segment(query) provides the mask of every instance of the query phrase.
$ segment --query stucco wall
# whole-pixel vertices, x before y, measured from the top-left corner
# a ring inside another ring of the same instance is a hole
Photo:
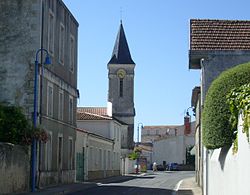
[[[84,174],[84,180],[90,180],[103,178],[111,176],[115,176],[120,174],[120,158],[121,152],[119,148],[119,150],[115,147],[116,143],[109,139],[96,135],[92,133],[85,132],[81,130],[77,130],[76,149],[76,155],[83,155],[84,150],[84,159],[83,166],[84,170],[82,170],[77,166],[76,169],[76,173],[79,177],[79,175]],[[81,174],[80,171],[84,171]]]
[[[197,51],[190,53],[190,59],[195,59],[200,61],[202,70],[201,75],[201,101],[200,106],[203,107],[206,95],[206,94],[210,86],[214,79],[215,79],[224,71],[237,65],[248,62],[250,61],[249,51]],[[214,177],[213,175],[209,176],[208,171],[210,169],[208,161],[209,155],[207,149],[204,147],[200,147],[200,172],[201,170],[200,178],[202,178],[201,183],[203,187],[203,195],[207,195],[207,189],[208,177]],[[196,120],[200,120],[200,116],[196,116]],[[202,133],[202,127],[201,130],[201,135]]]
[[[155,162],[158,164],[163,164],[163,161],[166,161],[166,163],[175,162],[179,164],[185,164],[186,162],[186,148],[194,145],[194,136],[174,136],[172,137],[168,137],[168,138],[156,141],[153,144],[153,162]]]
[[[4,143],[0,143],[0,176],[1,174],[0,181],[0,194],[27,191],[29,190],[30,166],[30,160],[28,151],[28,147],[26,148],[20,146]]]
[[[208,167],[209,167],[208,172],[209,177],[208,178],[208,195],[234,195],[238,194],[243,195],[249,195],[249,185],[250,165],[249,167],[250,161],[250,146],[247,140],[246,134],[242,133],[242,127],[243,126],[239,125],[238,136],[238,153],[233,155],[232,151],[232,147],[228,148],[223,148],[214,150],[209,152]],[[240,123],[242,124],[242,119]]]
[[[163,161],[166,161],[166,163],[175,162],[180,164],[185,163],[185,159],[184,142],[184,136],[173,136],[175,137],[170,137],[166,139],[160,140],[153,143],[153,161],[157,163],[158,164],[163,164]]]
[[[250,58],[249,51],[220,51],[222,52],[215,51],[217,52],[212,52],[205,54],[204,54],[204,58],[202,65],[202,77],[203,75],[202,82],[202,106],[205,99],[205,95],[213,80],[216,78],[224,71],[239,64],[245,63],[250,61]],[[209,56],[207,57],[205,57],[205,56]]]
[[[93,133],[95,133],[99,135],[103,136],[107,138],[111,138],[110,135],[111,137],[110,128],[110,122],[108,121],[94,121],[80,120],[82,121],[77,121],[77,127],[83,129],[84,129]]]

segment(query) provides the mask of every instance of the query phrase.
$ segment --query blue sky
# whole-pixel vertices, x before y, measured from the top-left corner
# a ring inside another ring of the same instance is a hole
[[[78,46],[78,87],[80,91],[80,98],[78,106],[106,106],[107,102],[108,82],[108,77],[107,64],[110,59],[121,19],[122,18],[124,28],[132,57],[136,64],[135,75],[135,105],[136,111],[135,128],[140,121],[145,125],[176,125],[183,124],[184,111],[190,106],[192,89],[196,86],[200,84],[200,70],[188,70],[189,32],[190,27],[189,24],[190,19],[231,19],[246,20],[250,19],[249,2],[241,0],[237,1],[227,0],[184,0],[182,1],[158,0],[63,0],[66,5],[75,17],[79,23]]]

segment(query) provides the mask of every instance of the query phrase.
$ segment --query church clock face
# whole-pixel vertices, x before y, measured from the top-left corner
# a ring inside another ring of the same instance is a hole
[[[123,69],[119,69],[117,72],[117,76],[121,79],[123,79],[125,77],[126,73],[127,72]]]

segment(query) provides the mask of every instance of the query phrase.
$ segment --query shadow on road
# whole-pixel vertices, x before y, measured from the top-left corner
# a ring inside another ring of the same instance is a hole
[[[193,195],[193,194],[192,190],[180,190],[175,194],[178,195]]]
[[[100,186],[96,188],[89,188],[83,191],[75,192],[71,194],[78,195],[82,194],[101,195],[115,195],[119,194],[134,195],[142,195],[140,194],[147,195],[171,195],[175,194],[175,191],[167,189],[151,188],[140,187],[128,186],[117,186],[111,185],[113,186]]]
[[[119,176],[115,177],[112,177],[103,179],[95,180],[90,181],[92,182],[105,184],[114,183],[119,183],[124,182],[135,179],[153,179],[156,177],[150,176]]]

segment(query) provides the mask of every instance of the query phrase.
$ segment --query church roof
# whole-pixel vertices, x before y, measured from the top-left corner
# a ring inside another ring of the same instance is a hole
[[[131,57],[131,56],[128,45],[125,34],[123,26],[121,21],[119,30],[117,35],[116,40],[113,51],[111,59],[108,64],[135,64]]]

